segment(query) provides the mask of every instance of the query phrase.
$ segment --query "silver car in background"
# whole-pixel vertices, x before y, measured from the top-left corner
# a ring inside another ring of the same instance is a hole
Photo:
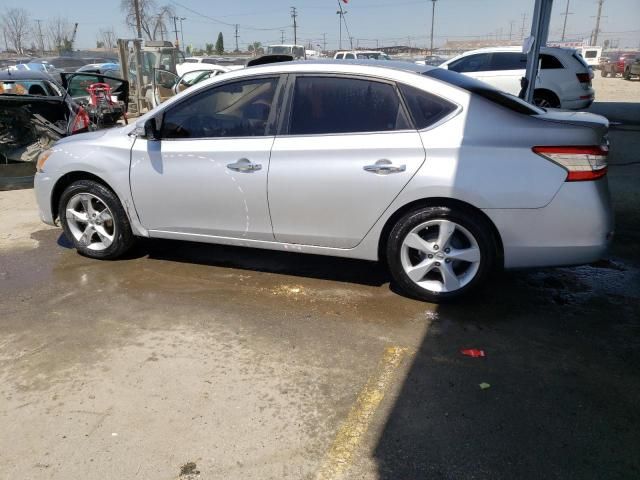
[[[608,122],[602,117],[585,113],[547,112],[475,80],[450,71],[401,62],[283,62],[223,74],[190,88],[139,119],[137,124],[63,139],[39,158],[35,187],[42,220],[50,225],[59,222],[79,253],[96,259],[118,258],[131,247],[136,237],[176,239],[382,261],[387,263],[394,283],[409,296],[435,302],[453,299],[481,284],[493,269],[579,264],[598,260],[606,250],[613,228],[606,172]]]

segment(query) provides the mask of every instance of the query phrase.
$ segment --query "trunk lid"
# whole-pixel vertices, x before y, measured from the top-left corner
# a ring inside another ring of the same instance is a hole
[[[533,117],[544,121],[552,123],[567,124],[577,126],[590,128],[596,131],[600,139],[604,138],[607,134],[609,127],[609,123],[608,119],[600,115],[584,112],[548,111],[542,114]]]

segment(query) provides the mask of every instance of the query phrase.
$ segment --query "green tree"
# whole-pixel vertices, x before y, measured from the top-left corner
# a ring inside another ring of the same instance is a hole
[[[211,55],[214,51],[214,44],[210,43],[206,43],[205,46],[205,51],[207,55]]]
[[[222,32],[219,32],[216,43],[215,48],[216,53],[219,54],[223,54],[224,52],[224,41]]]

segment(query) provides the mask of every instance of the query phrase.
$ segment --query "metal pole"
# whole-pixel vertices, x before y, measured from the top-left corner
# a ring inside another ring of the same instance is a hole
[[[434,28],[435,8],[436,0],[431,0],[432,2],[432,20],[431,24],[430,43],[430,53],[432,56],[433,52],[433,40]]]
[[[172,17],[174,24],[174,30],[176,42],[176,48],[179,49],[180,45],[178,34],[177,21],[177,17],[175,16]]]
[[[529,103],[533,103],[536,80],[539,66],[539,54],[541,46],[545,45],[547,41],[551,13],[553,0],[536,0],[530,35],[533,40],[529,50],[522,53],[527,53],[527,58],[526,77],[522,83],[523,87],[519,96]]]

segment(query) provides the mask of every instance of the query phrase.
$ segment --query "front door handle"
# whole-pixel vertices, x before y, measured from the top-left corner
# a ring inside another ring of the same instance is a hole
[[[376,162],[372,165],[367,165],[363,167],[365,171],[384,175],[392,173],[397,173],[406,171],[406,165],[393,165],[390,160],[385,159],[381,159]]]
[[[227,164],[227,168],[235,171],[242,172],[249,172],[258,171],[262,168],[261,164],[256,164],[252,163],[249,159],[245,158],[241,158],[235,163]]]

